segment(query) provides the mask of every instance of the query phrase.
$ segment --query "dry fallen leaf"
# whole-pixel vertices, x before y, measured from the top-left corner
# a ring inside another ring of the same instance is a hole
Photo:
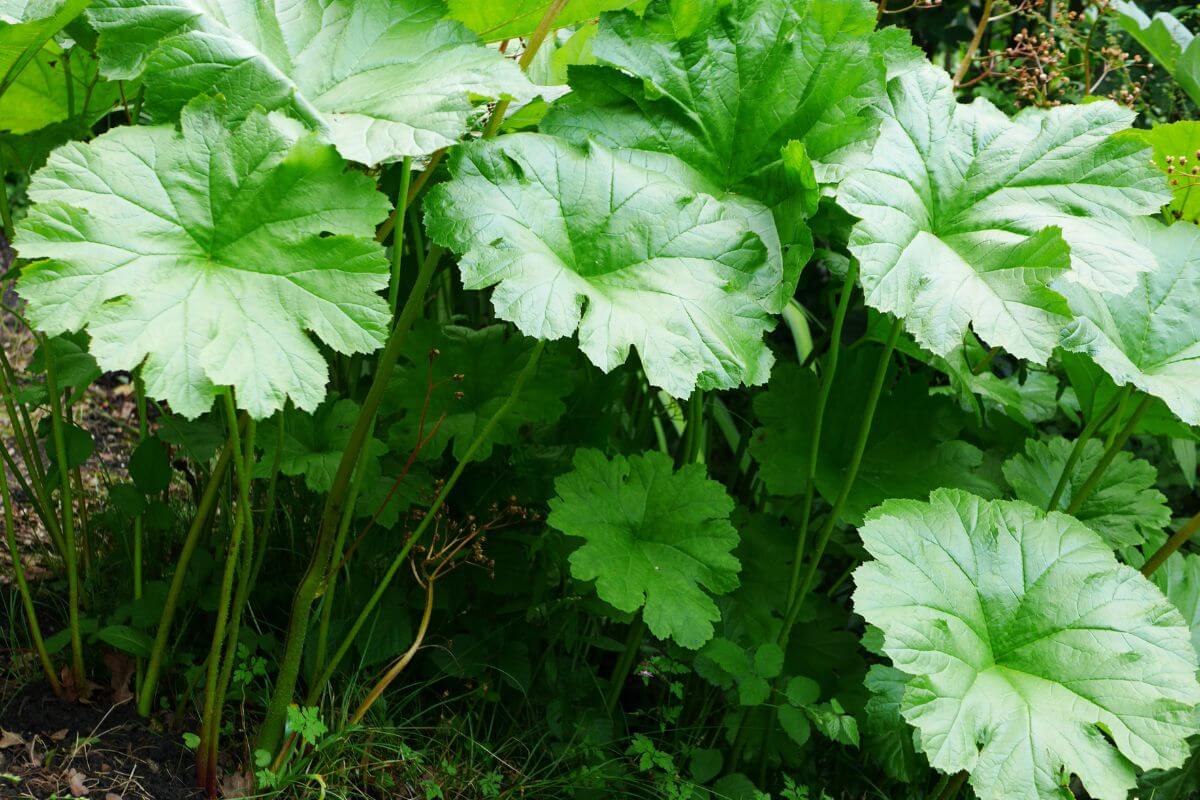
[[[50,734],[49,738],[53,741],[58,742],[64,740],[67,736],[70,730],[65,728]]]
[[[21,745],[25,743],[22,737],[15,733],[0,729],[0,749],[3,749]]]
[[[222,777],[220,784],[221,796],[227,799],[251,797],[254,793],[253,776],[250,771],[229,773]]]
[[[89,791],[84,783],[85,774],[73,769],[68,773],[70,794],[74,797],[82,797],[88,795]]]
[[[130,689],[130,684],[136,669],[135,661],[126,654],[115,651],[111,651],[104,654],[103,659],[111,674],[111,681],[110,685],[113,691],[113,704],[120,704],[131,700],[134,696]]]
[[[110,792],[106,794],[104,800],[123,800],[122,796],[115,793]]]

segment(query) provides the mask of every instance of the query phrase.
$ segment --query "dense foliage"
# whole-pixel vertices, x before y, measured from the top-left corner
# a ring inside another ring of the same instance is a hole
[[[0,209],[3,213],[2,499],[11,580],[3,589],[10,681],[43,681],[61,698],[86,701],[103,681],[196,751],[196,781],[210,796],[421,797],[1044,800],[1200,797],[1200,551],[1193,552],[1200,412],[1200,45],[1197,9],[1104,0],[564,0],[0,0]],[[97,398],[128,397],[125,416],[99,410]]]

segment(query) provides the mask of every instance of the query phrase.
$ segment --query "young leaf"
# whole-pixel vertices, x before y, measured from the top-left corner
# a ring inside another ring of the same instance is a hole
[[[98,65],[93,56],[81,47],[72,47],[67,53],[52,40],[38,53],[0,96],[0,129],[17,134],[26,134],[69,119],[74,115],[80,116],[78,128],[83,129],[108,112],[120,96],[118,84],[105,81],[96,82]],[[68,94],[67,65],[68,56],[74,97]]]
[[[764,703],[770,698],[771,688],[768,678],[758,671],[750,653],[731,640],[721,637],[717,637],[708,641],[700,651],[695,662],[696,673],[718,687],[729,689],[736,685],[738,701],[742,706],[756,706]]]
[[[949,400],[930,396],[927,380],[917,376],[904,376],[881,398],[855,484],[845,504],[845,518],[859,522],[868,509],[891,497],[923,498],[940,485],[964,488],[992,496],[1000,494],[980,472],[984,454],[974,445],[953,438],[959,413]],[[804,493],[817,393],[816,375],[793,364],[779,367],[768,389],[755,399],[754,410],[763,426],[756,431],[749,449],[760,463],[762,479],[771,493],[786,496]],[[877,352],[865,348],[846,355],[828,403],[816,471],[816,488],[830,502],[840,492],[852,455],[846,443],[853,440],[861,421],[862,409],[876,368]]]
[[[833,699],[828,703],[808,706],[804,709],[809,718],[822,734],[834,742],[844,745],[858,747],[860,743],[860,737],[857,721],[852,715],[847,714],[837,699]]]
[[[713,623],[721,616],[710,595],[726,594],[737,587],[738,560],[731,554],[739,539],[728,518],[734,504],[721,485],[707,478],[703,465],[691,464],[673,472],[671,458],[656,452],[609,460],[597,450],[580,450],[575,454],[573,471],[556,479],[557,496],[550,501],[549,524],[564,533],[586,540],[570,557],[572,574],[581,581],[595,580],[598,596],[622,611],[633,612],[641,608],[650,631],[659,638],[671,638],[684,647],[697,649],[713,636]]]
[[[89,0],[0,0],[0,95],[5,92],[50,39],[80,14],[89,4]]]
[[[1129,129],[1116,135],[1120,138],[1127,138],[1139,141],[1152,149],[1154,162],[1162,172],[1170,174],[1170,185],[1173,195],[1171,209],[1176,217],[1200,225],[1200,158],[1195,154],[1200,153],[1200,121],[1184,120],[1166,124],[1158,124],[1148,129]]]
[[[421,449],[422,458],[437,458],[452,440],[454,457],[461,459],[477,437],[512,393],[512,387],[532,351],[533,342],[512,332],[507,325],[494,325],[479,330],[428,323],[415,325],[404,348],[407,364],[395,371],[384,407],[404,411],[404,418],[391,429],[390,437],[404,453],[412,450],[420,434],[430,441]],[[549,424],[558,419],[567,410],[561,399],[571,391],[572,384],[562,359],[547,353],[509,411],[475,453],[475,460],[487,460],[496,444],[516,443],[521,428],[534,423]],[[424,412],[424,431],[419,429]]]
[[[467,289],[497,287],[492,297],[497,314],[531,337],[558,339],[579,331],[580,349],[599,367],[608,372],[626,361],[631,345],[637,348],[649,382],[680,398],[697,388],[728,388],[765,382],[772,359],[761,337],[775,324],[769,312],[782,279],[782,266],[768,258],[761,238],[751,231],[742,211],[694,190],[660,170],[637,166],[594,142],[582,149],[542,134],[515,134],[458,148],[451,157],[452,181],[437,186],[425,200],[430,237],[461,254],[460,269]]]
[[[1104,473],[1102,479],[1075,514],[1078,519],[1097,533],[1114,549],[1143,543],[1148,535],[1160,533],[1170,522],[1171,514],[1165,498],[1156,488],[1157,472],[1151,464],[1122,451]],[[1075,443],[1061,436],[1046,442],[1029,439],[1023,453],[1012,457],[1003,466],[1004,477],[1013,488],[1017,498],[1043,509],[1047,507]],[[1100,441],[1091,439],[1069,476],[1057,509],[1066,511],[1077,488],[1081,487],[1101,459],[1105,449]]]
[[[315,492],[321,493],[329,491],[361,409],[355,401],[333,397],[327,399],[310,414],[286,410],[261,428],[258,440],[264,451],[256,471],[257,477],[269,477],[269,471],[276,459],[277,425],[284,425],[282,450],[279,454],[279,468],[281,473],[293,477],[303,475],[307,486]],[[387,449],[382,441],[372,438],[367,443],[362,464],[370,477],[378,476],[378,456]]]
[[[265,7],[251,0],[198,4],[191,0],[96,0],[88,16],[100,33],[99,47],[104,75],[115,80],[145,76],[149,111],[171,116],[198,94],[224,94],[230,99],[232,116],[241,118],[257,107],[288,109],[323,132],[344,157],[370,165],[428,154],[455,143],[466,131],[475,109],[470,96],[530,98],[534,90],[515,63],[481,44],[473,34],[457,22],[444,19],[444,0],[307,0]]]
[[[1200,316],[1195,312],[1200,305],[1200,227],[1182,222],[1169,226],[1145,219],[1135,229],[1143,246],[1151,251],[1160,268],[1139,276],[1137,289],[1125,296],[1104,295],[1077,285],[1063,288],[1078,318],[1063,330],[1061,344],[1065,349],[1087,354],[1120,385],[1132,384],[1139,389],[1162,400],[1187,425],[1200,425],[1200,394],[1195,390],[1200,377]]]
[[[15,244],[23,258],[48,260],[25,267],[19,284],[32,323],[51,334],[88,328],[93,356],[105,370],[131,370],[142,363],[147,392],[192,418],[209,409],[221,385],[235,387],[239,406],[261,419],[280,409],[289,396],[300,409],[313,410],[324,395],[328,366],[306,330],[340,353],[370,352],[383,343],[389,314],[377,291],[388,284],[388,265],[382,249],[372,238],[375,225],[387,215],[388,203],[366,176],[349,173],[336,153],[284,117],[257,113],[233,126],[207,98],[184,110],[181,134],[168,126],[121,127],[88,143],[72,143],[60,148],[33,178],[29,193],[35,204],[19,226]]]
[[[959,106],[948,75],[928,65],[890,81],[887,98],[878,105],[883,124],[869,166],[855,173],[840,186],[839,203],[862,220],[854,226],[848,247],[861,263],[861,279],[869,306],[901,316],[917,341],[942,357],[961,345],[969,324],[989,344],[1002,346],[1014,355],[1045,363],[1070,312],[1065,301],[1049,284],[1058,276],[1105,291],[1130,291],[1139,272],[1154,268],[1154,254],[1127,232],[1127,216],[1151,214],[1170,199],[1165,183],[1138,142],[1110,140],[1109,135],[1130,125],[1134,114],[1110,102],[1026,111],[1012,121],[984,99]]]
[[[865,157],[878,124],[860,113],[883,87],[885,65],[871,51],[877,8],[868,0],[736,0],[722,5],[712,24],[679,37],[667,2],[652,3],[643,18],[631,11],[603,15],[592,49],[604,68],[572,69],[570,80],[574,92],[555,105],[542,130],[580,142],[593,138],[609,147],[638,149],[675,155],[724,191],[738,191],[774,207],[780,200],[789,143],[802,143],[822,182],[836,182],[848,164]]]
[[[926,761],[916,748],[914,731],[906,722],[901,712],[904,689],[909,679],[908,675],[890,666],[875,663],[869,670],[863,684],[872,693],[864,708],[866,719],[863,733],[866,744],[865,752],[881,765],[886,773],[898,781],[909,783],[919,780],[927,769]]]
[[[1073,774],[1097,800],[1121,800],[1135,784],[1135,766],[1145,769],[1179,766],[1188,754],[1185,738],[1196,731],[1197,661],[1184,620],[1158,589],[1134,570],[1117,562],[1107,545],[1081,522],[1057,512],[1049,514],[1020,501],[987,501],[957,490],[938,490],[928,502],[889,501],[874,511],[859,533],[874,559],[855,571],[855,610],[885,632],[884,649],[899,669],[913,676],[904,692],[902,715],[920,731],[920,745],[934,767],[951,774],[965,769],[980,800],[1063,800]]]

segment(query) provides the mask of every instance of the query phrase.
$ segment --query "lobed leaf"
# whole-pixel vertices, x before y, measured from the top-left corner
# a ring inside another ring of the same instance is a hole
[[[1158,475],[1152,464],[1121,451],[1103,474],[1101,480],[1074,515],[1099,535],[1114,549],[1144,543],[1148,536],[1160,533],[1170,522],[1171,514],[1165,498],[1156,488]],[[1059,437],[1045,442],[1031,439],[1026,444],[1024,453],[1012,457],[1003,466],[1004,477],[1015,491],[1016,498],[1041,508],[1047,508],[1075,442]],[[1100,461],[1105,449],[1100,441],[1091,439],[1069,475],[1056,510],[1064,511]]]
[[[1078,285],[1063,288],[1077,318],[1063,329],[1061,344],[1067,350],[1086,354],[1120,385],[1130,384],[1164,401],[1171,411],[1190,426],[1200,424],[1200,396],[1195,390],[1200,380],[1200,317],[1195,312],[1200,303],[1200,227],[1182,221],[1168,227],[1146,219],[1134,227],[1139,244],[1151,253],[1157,269],[1139,276],[1135,290],[1124,296],[1097,293]]]
[[[340,157],[288,119],[259,112],[232,126],[215,101],[205,99],[184,109],[181,132],[169,126],[120,127],[87,143],[73,142],[57,150],[33,179],[28,193],[35,204],[17,229],[15,247],[24,258],[40,260],[24,269],[18,285],[33,324],[49,334],[88,329],[91,352],[104,370],[131,370],[141,365],[148,394],[171,403],[173,410],[192,419],[210,408],[221,387],[234,387],[239,405],[258,419],[272,415],[289,397],[300,409],[313,410],[323,398],[329,369],[307,330],[339,353],[371,352],[383,343],[389,317],[386,303],[375,293],[387,284],[389,270],[382,248],[372,240],[375,225],[387,215],[388,203],[365,175],[347,173]]]
[[[1156,257],[1128,228],[1127,218],[1154,213],[1169,199],[1163,176],[1154,169],[1139,142],[1108,138],[1131,124],[1134,114],[1110,102],[1027,111],[1011,120],[982,98],[969,105],[957,104],[949,76],[929,65],[890,80],[886,98],[877,105],[882,127],[869,164],[842,183],[838,201],[860,220],[851,231],[849,248],[861,263],[861,280],[869,306],[903,317],[907,328],[922,345],[943,357],[961,345],[969,325],[987,343],[1002,346],[1016,356],[1044,364],[1057,341],[1058,330],[1069,321],[1070,308],[1051,284],[1060,278],[1104,292],[1130,292],[1139,273],[1154,269]]]
[[[578,580],[595,581],[598,596],[625,613],[641,610],[652,634],[694,650],[713,637],[713,623],[721,617],[711,595],[723,595],[737,588],[740,565],[732,553],[739,536],[728,520],[734,504],[720,484],[707,478],[702,465],[691,464],[673,472],[671,458],[658,452],[609,459],[596,450],[578,450],[574,456],[574,469],[556,480],[547,523],[570,536],[582,538],[585,543],[570,555],[571,572]]]
[[[889,501],[874,511],[859,532],[873,559],[855,571],[855,610],[885,632],[884,649],[897,668],[910,675],[900,710],[920,734],[920,746],[935,768],[951,774],[965,769],[980,800],[1069,800],[1072,775],[1098,800],[1123,800],[1135,783],[1135,770],[1179,766],[1188,755],[1186,737],[1196,732],[1197,659],[1184,619],[1155,586],[1130,567],[1119,564],[1099,536],[1073,518],[1015,501],[988,501],[960,491],[938,489],[927,502]]]
[[[580,148],[542,134],[516,134],[463,146],[450,156],[451,181],[437,186],[424,201],[430,238],[460,254],[459,266],[466,289],[496,287],[491,298],[498,316],[515,324],[527,336],[557,340],[579,331],[579,347],[595,365],[608,372],[626,361],[631,347],[636,347],[648,380],[677,397],[686,397],[696,388],[729,388],[766,382],[772,358],[761,336],[775,325],[770,310],[775,307],[784,272],[747,219],[746,205],[731,206],[693,188],[682,173],[644,167],[595,142]]]
[[[475,36],[458,22],[446,20],[444,0],[306,0],[265,6],[252,0],[163,0],[151,4],[138,0],[97,0],[88,15],[100,34],[99,47],[104,75],[115,80],[145,76],[148,110],[159,115],[175,115],[191,98],[203,94],[225,94],[235,117],[245,116],[255,108],[286,109],[318,129],[348,159],[371,165],[429,154],[452,145],[465,133],[476,110],[470,96],[530,98],[535,92],[518,67],[495,50],[483,47]]]

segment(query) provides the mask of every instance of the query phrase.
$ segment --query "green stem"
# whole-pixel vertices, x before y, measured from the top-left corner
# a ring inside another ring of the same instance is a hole
[[[232,436],[226,443],[210,475],[187,533],[163,607],[147,667],[146,675],[138,701],[138,713],[147,717],[151,712],[155,691],[162,667],[174,614],[181,596],[187,573],[188,566],[215,505],[226,473],[232,460],[234,450]]]
[[[77,560],[71,471],[68,467],[64,428],[63,411],[58,390],[55,359],[44,337],[41,342],[46,358],[46,377],[51,416],[51,430],[60,483],[61,516],[68,585],[68,622],[70,633],[72,671],[76,690],[86,694],[86,679],[79,623],[79,582]]]
[[[366,471],[366,460],[364,456],[356,470],[352,485],[349,499],[346,505],[340,525],[331,560],[331,568],[326,578],[326,585],[322,594],[322,604],[314,662],[314,673],[319,674],[324,668],[327,651],[329,630],[342,559],[345,548],[345,541],[354,516],[354,512]]]
[[[0,147],[0,228],[7,246],[11,247],[14,235],[14,229],[11,209],[6,184],[7,166],[4,159],[3,149]]]
[[[518,62],[521,69],[526,70],[553,27],[555,19],[567,4],[568,0],[553,0],[541,19],[537,27],[526,43],[526,47]],[[497,103],[488,122],[485,127],[483,133],[483,138],[491,138],[497,134],[503,122],[510,103],[509,99],[503,99]]]
[[[133,562],[132,567],[134,588],[133,589],[134,600],[139,601],[143,595],[143,538],[144,522],[142,513],[134,518],[133,541]],[[138,418],[138,445],[144,442],[148,436],[147,408],[144,385],[139,368],[135,373],[134,378],[135,395]],[[145,664],[143,657],[138,657],[135,663],[135,690],[140,692]]]
[[[1159,548],[1141,568],[1142,574],[1147,577],[1151,575],[1174,553],[1180,549],[1200,528],[1200,512],[1190,519]]]
[[[957,68],[953,82],[956,87],[962,83],[978,49],[982,41],[985,32],[991,20],[991,11],[994,0],[984,0],[980,18],[975,31],[962,60]]]
[[[390,313],[395,314],[397,310],[402,260],[404,245],[404,229],[403,221],[407,210],[408,198],[412,175],[412,158],[407,156],[402,160],[401,171],[401,182],[397,193],[395,213],[398,221],[394,229],[392,252],[392,265],[388,299],[388,306]]]
[[[15,526],[9,485],[6,470],[0,465],[0,499],[3,503],[3,507],[6,541],[12,562],[15,579],[25,612],[33,644],[48,683],[56,696],[63,696],[63,690],[55,672],[54,666],[46,649],[30,591],[26,581],[23,566],[15,537]]]
[[[677,451],[677,466],[682,466],[698,462],[703,451],[703,429],[705,398],[705,392],[698,388],[693,391],[687,407],[687,423]]]
[[[1113,396],[1103,409],[1098,410],[1081,431],[1070,453],[1047,506],[1047,511],[1057,510],[1061,499],[1075,466],[1085,450],[1087,444],[1095,434],[1112,416],[1116,411],[1119,405],[1123,405],[1125,393],[1119,392]],[[1127,389],[1132,392],[1131,384]]]
[[[545,340],[539,340],[529,360],[519,374],[508,397],[472,442],[422,518],[419,524],[392,562],[332,658],[310,690],[308,697],[311,703],[329,680],[356,637],[371,615],[389,586],[396,573],[405,562],[411,550],[422,538],[435,519],[445,500],[478,450],[515,404],[524,385],[534,373],[545,346]]]
[[[241,486],[249,482],[238,474],[239,501],[230,535],[220,587],[214,628],[207,661],[204,700],[201,722],[200,743],[197,753],[197,772],[200,785],[209,790],[210,797],[216,796],[216,776],[208,757],[211,749],[211,741],[214,736],[215,710],[220,701],[217,697],[217,688],[226,634],[226,626],[230,617],[234,580],[239,558],[242,537],[250,509],[241,499]],[[238,473],[244,473],[244,451],[239,430],[239,423],[231,389],[221,393],[233,452],[238,461]],[[251,421],[247,433],[247,441],[253,440],[253,425]]]
[[[30,481],[27,481],[5,446],[0,448],[0,459],[8,466],[22,491],[34,501],[34,508],[49,533],[57,551],[65,559],[65,542],[54,516],[43,471],[40,465],[40,454],[37,449],[36,438],[32,434],[32,423],[25,408],[21,405],[20,414],[13,400],[15,382],[4,351],[0,346],[0,390],[13,433],[14,441],[30,474]]]
[[[275,686],[258,738],[257,747],[273,753],[278,749],[283,731],[287,709],[294,695],[314,600],[327,575],[338,528],[347,499],[354,470],[412,325],[423,308],[425,294],[442,250],[434,246],[425,257],[408,298],[377,363],[373,380],[339,464],[332,486],[327,496],[312,557],[293,598],[289,626]]]
[[[939,797],[939,800],[953,800],[959,793],[962,787],[966,782],[969,774],[965,771],[961,771],[949,780],[944,790]]]
[[[971,370],[971,375],[979,375],[989,368],[995,358],[999,353],[1001,348],[998,346],[992,346],[981,359]]]
[[[1138,404],[1127,422],[1107,449],[1098,463],[1084,483],[1075,494],[1066,510],[1067,514],[1074,515],[1095,489],[1106,471],[1133,433],[1141,418],[1149,407],[1153,398],[1147,394]]]
[[[238,560],[239,564],[236,589],[233,597],[230,616],[223,644],[224,655],[221,660],[211,718],[207,733],[207,775],[216,776],[217,769],[222,712],[236,658],[242,616],[247,602],[251,586],[250,577],[254,547],[253,509],[250,502],[250,489],[254,459],[255,425],[253,419],[248,419],[245,445],[236,469],[238,488],[239,517],[243,522],[243,535]],[[227,407],[227,416],[231,418],[230,426],[236,433],[237,425],[236,412]]]
[[[1115,413],[1114,423],[1105,441],[1105,448],[1109,448],[1112,446],[1120,432],[1126,409],[1129,400],[1132,396],[1134,387],[1130,384],[1122,388],[1117,394],[1119,401]]]
[[[639,611],[630,625],[624,649],[615,667],[610,680],[610,685],[606,700],[606,709],[610,715],[615,711],[629,674],[637,659],[646,628],[643,614]]]
[[[861,420],[850,463],[843,478],[842,485],[823,526],[817,537],[816,547],[809,562],[809,566],[801,585],[788,609],[779,637],[779,643],[785,646],[798,616],[803,602],[814,583],[821,560],[855,482],[867,445],[879,399],[882,393],[892,356],[902,329],[902,322],[898,317],[893,323],[879,360],[875,375]]]
[[[68,49],[63,52],[61,58],[64,71],[68,119],[75,117],[75,89],[71,65],[71,51]]]
[[[813,418],[801,521],[795,545],[792,568],[785,608],[790,608],[794,601],[800,585],[801,567],[807,546],[813,504],[815,497],[815,477],[826,410],[838,367],[844,324],[857,279],[858,261],[852,258],[835,313],[830,335],[828,365],[822,375],[818,391],[817,404]]]
[[[283,448],[285,430],[284,425],[284,415],[280,415],[279,423],[276,427],[276,441],[270,477],[262,517],[262,528],[256,539],[256,550],[251,570],[251,585],[256,584],[265,559],[267,546],[270,534],[273,529],[273,524],[275,513],[278,480],[280,473],[280,465]]]

